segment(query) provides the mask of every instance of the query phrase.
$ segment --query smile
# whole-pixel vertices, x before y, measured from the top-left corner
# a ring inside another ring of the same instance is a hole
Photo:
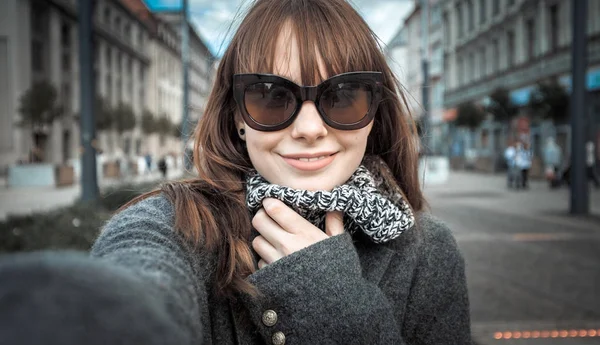
[[[304,171],[314,171],[319,170],[329,165],[335,158],[337,152],[333,153],[306,154],[288,155],[282,156],[283,160],[289,165],[296,169]]]

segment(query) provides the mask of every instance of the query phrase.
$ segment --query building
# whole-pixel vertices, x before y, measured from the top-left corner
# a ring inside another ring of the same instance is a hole
[[[170,24],[161,19],[150,10],[142,0],[122,0],[147,26],[150,37],[148,44],[149,55],[152,63],[149,67],[147,82],[147,95],[146,110],[157,120],[164,117],[178,129],[182,120],[183,98],[183,74],[181,54],[181,38],[178,31],[173,28]],[[177,152],[181,150],[180,140],[173,136],[167,136],[154,133],[146,136],[147,139],[144,144],[142,150],[155,156],[159,156],[172,152]]]
[[[201,38],[194,26],[190,24],[189,29],[190,56],[189,63],[189,86],[190,90],[189,99],[189,119],[191,123],[196,123],[203,114],[206,102],[212,86],[213,71],[212,68],[215,58]],[[181,36],[183,18],[180,12],[159,12],[155,14],[164,22],[169,24]]]
[[[404,21],[403,26],[388,45],[386,54],[391,67],[407,93],[409,108],[415,119],[421,117],[424,112],[422,101],[424,79],[423,72],[423,54],[427,54],[428,68],[428,79],[426,83],[429,93],[429,125],[428,141],[430,148],[429,153],[439,154],[444,151],[445,144],[443,140],[446,127],[443,118],[444,111],[443,102],[444,91],[443,74],[443,42],[441,14],[442,0],[428,0],[428,23],[427,38],[428,48],[423,51],[422,12],[420,1],[416,0],[413,10]]]
[[[444,0],[442,4],[442,17],[444,37],[444,103],[450,121],[457,105],[463,102],[471,101],[485,105],[489,100],[489,95],[495,90],[502,87],[509,91],[511,101],[521,108],[521,115],[528,116],[527,104],[538,82],[554,79],[570,91],[571,53],[572,28],[571,1],[567,0]],[[588,109],[592,124],[590,134],[600,143],[600,70],[600,1],[588,1],[587,24],[588,46],[587,55],[588,69],[587,73]],[[480,155],[489,156],[497,162],[510,134],[506,129],[489,119],[477,132],[474,144]],[[530,128],[529,140],[535,155],[539,158],[544,140],[547,136],[555,136],[567,154],[570,149],[570,129],[568,125],[556,126],[552,123],[541,123]]]
[[[0,0],[0,112],[0,175],[5,175],[9,166],[21,162],[30,162],[33,152],[44,163],[79,165],[79,90],[78,25],[77,0]],[[182,96],[181,25],[177,26],[178,16],[151,13],[141,0],[95,0],[94,15],[94,72],[96,93],[105,106],[113,110],[120,107],[130,109],[136,125],[119,133],[113,125],[97,129],[97,148],[103,152],[103,159],[126,160],[150,152],[156,156],[181,149],[175,137],[160,141],[157,136],[147,136],[141,129],[141,114],[149,111],[157,117],[167,117],[174,126],[181,124],[183,103]],[[25,128],[20,126],[20,98],[38,81],[48,81],[55,89],[64,114],[61,118],[38,128]],[[190,115],[193,122],[200,118],[212,81],[212,55],[191,25]]]
[[[0,98],[0,143],[0,165],[3,172],[10,165],[20,161],[28,161],[30,153],[35,146],[40,150],[42,161],[55,164],[65,164],[79,159],[79,76],[77,7],[75,0],[36,1],[32,0],[8,0],[0,2],[0,69],[2,76]],[[115,107],[120,103],[129,105],[138,117],[147,102],[145,85],[150,61],[147,45],[149,38],[146,25],[118,0],[97,0],[94,14],[94,40],[95,54],[94,69],[97,94],[103,97],[108,105]],[[50,82],[56,88],[63,111],[63,117],[41,128],[32,129],[19,127],[19,98],[35,83],[43,80]],[[111,131],[100,136],[100,148],[109,155],[121,150],[125,154],[136,154],[141,146],[141,136],[137,128],[118,137]]]

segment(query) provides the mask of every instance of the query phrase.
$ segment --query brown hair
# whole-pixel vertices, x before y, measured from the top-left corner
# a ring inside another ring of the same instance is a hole
[[[244,279],[255,270],[249,241],[251,230],[251,219],[245,203],[244,174],[253,167],[243,144],[236,133],[235,120],[236,107],[232,94],[232,76],[237,73],[272,73],[276,40],[284,26],[289,24],[298,41],[301,61],[301,82],[305,85],[317,85],[320,72],[330,76],[351,71],[381,71],[384,75],[385,95],[377,113],[367,146],[367,155],[379,155],[388,165],[395,181],[415,211],[421,210],[424,204],[417,173],[418,157],[414,123],[407,110],[405,97],[400,90],[400,86],[387,64],[376,36],[356,11],[344,0],[256,0],[244,18],[222,58],[204,114],[195,130],[194,163],[199,175],[197,179],[168,183],[162,186],[162,191],[175,205],[175,228],[188,240],[204,250],[216,251],[217,264],[215,289],[229,297],[238,292],[255,293],[254,287]],[[327,71],[319,71],[317,62],[320,56]]]

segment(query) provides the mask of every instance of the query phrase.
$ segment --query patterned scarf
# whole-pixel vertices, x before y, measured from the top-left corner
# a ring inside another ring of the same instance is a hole
[[[384,243],[397,237],[403,232],[414,225],[415,219],[409,204],[404,199],[398,187],[390,187],[389,179],[382,177],[386,172],[390,175],[388,166],[378,157],[370,170],[362,163],[345,184],[333,188],[332,192],[298,190],[283,186],[271,184],[255,171],[250,172],[246,177],[246,203],[253,216],[262,206],[262,201],[266,198],[275,198],[282,201],[311,223],[323,230],[325,229],[325,216],[327,212],[336,211],[342,211],[344,215],[344,229],[352,234],[361,231],[369,237],[374,243]]]

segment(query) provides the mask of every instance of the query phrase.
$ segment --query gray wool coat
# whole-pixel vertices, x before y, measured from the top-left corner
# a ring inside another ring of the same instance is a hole
[[[116,215],[107,223],[92,249],[91,255],[127,269],[153,291],[153,298],[161,300],[170,315],[188,334],[189,344],[451,344],[470,344],[470,322],[464,263],[453,236],[446,226],[427,213],[418,213],[417,226],[387,244],[375,244],[355,238],[347,233],[329,238],[281,259],[249,276],[248,280],[259,289],[263,297],[255,299],[243,296],[232,302],[216,297],[211,287],[214,283],[214,255],[198,250],[194,250],[173,230],[174,214],[173,206],[165,197],[159,196],[144,200]]]

